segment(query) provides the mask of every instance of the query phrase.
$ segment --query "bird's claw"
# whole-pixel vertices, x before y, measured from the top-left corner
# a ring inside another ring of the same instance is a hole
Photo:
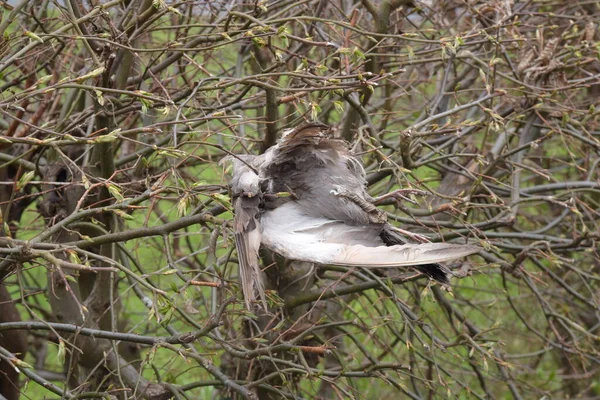
[[[411,232],[400,228],[393,228],[397,231],[403,235],[407,236],[408,237],[416,242],[421,243],[430,243],[431,241],[427,236],[416,233]]]
[[[375,198],[373,202],[375,205],[379,205],[389,198],[391,198],[398,202],[402,200],[408,202],[412,204],[417,205],[415,201],[406,196],[411,195],[420,195],[422,196],[430,194],[424,190],[409,188],[407,189],[398,189],[391,192]]]

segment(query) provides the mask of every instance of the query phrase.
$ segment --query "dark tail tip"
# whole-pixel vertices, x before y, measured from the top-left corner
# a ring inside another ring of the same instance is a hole
[[[448,285],[449,283],[448,275],[449,271],[448,269],[439,264],[426,264],[424,265],[414,266],[413,268],[434,280],[442,284]],[[393,230],[389,224],[385,224],[381,233],[380,236],[386,246],[402,245],[407,243],[406,239]]]
[[[424,265],[414,266],[415,269],[432,279],[442,284],[449,284],[448,273],[449,272],[446,268],[439,264],[426,264]]]

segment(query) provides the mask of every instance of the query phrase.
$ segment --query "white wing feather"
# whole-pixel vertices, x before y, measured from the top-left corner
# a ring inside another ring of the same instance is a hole
[[[451,261],[477,252],[481,249],[477,246],[443,243],[433,243],[386,246],[377,238],[369,227],[353,226],[340,222],[327,219],[307,216],[295,203],[288,203],[274,210],[264,213],[261,219],[263,245],[289,259],[336,265],[372,267],[389,267],[414,266]]]

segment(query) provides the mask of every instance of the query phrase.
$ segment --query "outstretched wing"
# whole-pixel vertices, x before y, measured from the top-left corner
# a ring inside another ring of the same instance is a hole
[[[323,264],[370,267],[394,267],[426,265],[454,260],[477,252],[481,249],[476,246],[445,243],[410,244],[386,246],[379,236],[380,230],[373,225],[353,226],[340,221],[308,216],[296,203],[288,203],[266,213],[261,217],[262,229],[262,243],[269,248],[287,258]]]

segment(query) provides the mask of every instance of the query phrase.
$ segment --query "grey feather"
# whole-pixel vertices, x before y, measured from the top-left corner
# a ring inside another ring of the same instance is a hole
[[[264,308],[267,308],[264,286],[261,276],[258,254],[261,242],[261,232],[258,219],[260,211],[259,207],[262,201],[262,194],[260,190],[260,180],[257,174],[246,164],[239,160],[233,159],[234,171],[231,186],[233,195],[234,217],[234,234],[239,262],[239,270],[245,302],[248,309],[251,309],[251,304],[259,297]]]
[[[262,242],[265,246],[289,259],[326,264],[371,267],[387,267],[416,266],[449,261],[478,252],[480,247],[475,246],[439,243],[412,244],[385,246],[379,235],[381,228],[374,224],[359,226],[322,218],[307,216],[296,203],[288,203],[261,216],[262,234]]]

